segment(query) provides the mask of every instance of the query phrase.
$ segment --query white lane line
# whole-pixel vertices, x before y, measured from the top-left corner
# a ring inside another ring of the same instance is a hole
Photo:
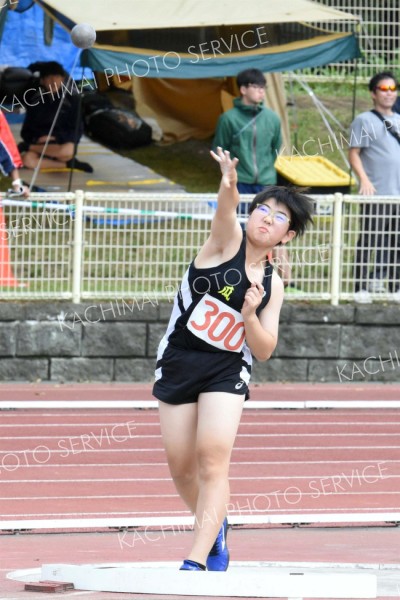
[[[314,421],[247,421],[243,419],[239,426],[247,426],[256,427],[265,426],[269,427],[304,426],[337,426],[344,427],[355,426],[359,427],[366,426],[395,426],[400,425],[400,421],[328,421],[324,422]],[[154,422],[140,422],[135,419],[125,422],[111,422],[101,423],[97,422],[91,423],[67,423],[63,422],[53,423],[27,423],[25,424],[20,422],[12,424],[0,424],[0,430],[4,428],[29,428],[27,427],[39,428],[54,427],[52,428],[81,427],[109,427],[126,425],[128,423],[133,423],[138,427],[159,427],[158,415]]]
[[[179,516],[175,517],[171,514],[163,517],[158,516],[117,518],[106,517],[100,518],[51,519],[47,520],[12,520],[1,523],[1,529],[28,529],[33,528],[50,529],[59,528],[64,529],[73,527],[78,528],[103,527],[107,528],[116,527],[160,526],[177,525],[193,525],[193,516],[182,516],[182,511]],[[304,508],[302,513],[282,513],[255,515],[230,514],[228,518],[230,525],[239,524],[299,523],[324,523],[340,522],[344,523],[395,522],[400,522],[400,513],[392,511],[375,513],[370,511],[366,513],[351,513],[347,508],[347,513],[333,512],[324,514],[314,511],[305,513]]]
[[[81,408],[76,412],[66,409],[59,411],[55,409],[50,412],[42,412],[38,409],[34,409],[30,410],[26,409],[20,411],[16,409],[8,410],[4,410],[0,400],[0,411],[4,419],[14,420],[18,421],[18,424],[23,424],[24,419],[32,417],[40,419],[46,418],[53,419],[57,418],[74,417],[78,418],[87,417],[112,417],[120,419],[133,417],[140,418],[142,417],[158,419],[158,409],[146,409],[145,413],[140,409],[129,410],[125,412],[120,409],[114,410],[110,409],[105,412],[99,412],[95,411],[85,412]],[[248,411],[244,410],[242,419],[250,418],[249,424],[259,416],[265,417],[266,413],[272,419],[282,419],[282,421],[277,420],[276,423],[284,423],[286,416],[298,419],[300,423],[302,418],[315,419],[312,423],[322,418],[329,418],[333,415],[337,418],[343,417],[343,419],[350,417],[370,416],[375,418],[392,416],[399,417],[399,410],[391,411],[387,409],[381,414],[374,410],[370,411],[366,409],[357,410],[345,409],[344,410],[336,409],[333,412],[304,410],[296,413],[289,409],[278,410],[261,408],[260,410],[253,410]],[[39,421],[37,425],[42,424]]]
[[[122,526],[127,527],[138,526],[134,524],[137,520],[160,519],[190,519],[193,524],[193,517],[188,511],[178,510],[156,511],[101,511],[88,513],[84,512],[76,513],[40,513],[24,514],[22,520],[20,514],[8,514],[0,516],[13,520],[0,521],[0,530],[39,528],[48,529],[47,523],[52,521],[56,518],[68,528],[69,516],[75,520],[96,521],[103,521],[102,527],[109,528]],[[353,509],[358,512],[353,512],[347,507],[341,508],[335,507],[334,515],[327,509],[312,508],[312,513],[323,518],[327,516],[332,518],[324,520],[332,523],[333,516],[337,522],[377,522],[400,523],[400,514],[397,507],[381,507],[378,512],[373,512],[378,509],[371,507]],[[240,515],[248,518],[253,516],[261,519],[272,516],[278,517],[286,513],[287,509],[274,508],[272,512],[264,511],[262,515],[254,515],[255,510],[249,510],[239,507]],[[305,508],[296,509],[291,507],[291,515],[303,515]],[[120,524],[112,524],[111,519],[120,521]],[[229,513],[230,525],[234,524],[231,520],[232,513]],[[80,524],[74,526],[85,527],[90,525]],[[36,521],[42,525],[35,525]],[[300,518],[297,522],[302,523]],[[36,520],[43,517],[41,521]],[[58,526],[63,529],[63,525]]]
[[[54,427],[52,428],[83,427],[98,427],[111,428],[118,426],[123,426],[129,424],[134,424],[138,427],[159,426],[159,421],[144,423],[139,422],[134,419],[130,419],[132,420],[124,422],[96,423],[67,423],[63,422],[55,423],[35,423],[37,424],[28,423],[0,424],[0,429],[7,428],[26,428],[30,427],[39,428]],[[394,422],[386,424],[389,425]]]
[[[287,465],[292,465],[297,467],[303,465],[322,465],[327,466],[333,464],[364,464],[369,465],[372,463],[383,464],[400,463],[400,459],[384,459],[368,458],[370,459],[338,460],[319,460],[301,461],[283,461],[279,460],[275,461],[232,461],[230,465],[270,465],[274,466]],[[131,463],[50,463],[26,465],[20,465],[17,469],[44,468],[54,468],[77,469],[97,467],[105,469],[125,468],[130,467],[167,467],[167,462],[133,462]]]
[[[64,521],[64,517],[92,518],[96,515],[103,515],[107,518],[112,518],[111,515],[122,515],[125,517],[139,518],[143,515],[154,517],[157,515],[189,515],[189,511],[175,510],[156,510],[152,511],[115,511],[109,512],[105,511],[72,513],[34,513],[30,514],[24,513],[22,519],[20,514],[10,514],[0,515],[0,517],[20,519],[22,523],[27,522],[26,517],[43,517],[47,520],[52,518],[59,517]],[[373,507],[357,508],[352,515],[359,515],[370,514],[381,517],[380,512],[374,513],[374,510],[378,510]],[[257,511],[266,514],[283,514],[287,509],[274,508],[272,512],[266,511]],[[322,509],[312,508],[313,512],[321,515],[330,514],[329,509]],[[244,515],[252,515],[255,511],[251,509],[246,509],[240,506],[240,513]],[[388,511],[391,516],[393,511],[398,511],[398,507],[382,507],[378,511]],[[400,522],[400,512],[395,512],[393,518],[387,519],[388,522]],[[0,531],[8,528],[9,521],[0,521]],[[306,509],[304,507],[297,509],[291,507],[292,514],[299,514]],[[341,513],[352,511],[347,507],[341,508],[336,506],[334,511],[344,511]],[[374,521],[379,521],[377,517]]]
[[[54,453],[54,455],[64,453],[68,450],[66,457],[77,456],[84,454],[106,454],[111,453],[128,454],[134,452],[144,453],[153,452],[165,452],[164,448],[101,448],[92,450],[82,449],[76,451],[67,449],[61,450],[52,450],[48,448],[44,450],[39,450],[40,446],[31,450],[0,450],[0,454],[8,455],[29,454],[34,452],[38,456],[40,453],[49,455]],[[331,452],[334,450],[399,450],[400,446],[332,446],[291,446],[285,445],[283,446],[246,446],[233,448],[233,452],[277,451],[288,452],[294,450],[317,450],[320,452]],[[30,465],[18,465],[18,468]],[[376,457],[374,460],[377,461]]]
[[[88,500],[119,499],[130,499],[171,498],[179,498],[179,494],[168,494],[154,493],[156,494],[146,493],[148,494],[104,495],[79,495],[47,496],[26,496],[6,497],[0,498],[0,502],[17,501],[69,500],[73,499]],[[311,496],[310,497],[316,498],[315,492],[305,492],[301,490],[294,492],[289,492],[285,490],[284,492],[276,491],[267,491],[264,493],[257,492],[237,493],[232,492],[230,497],[258,497],[271,495],[272,496],[287,497],[294,496],[298,498],[300,493],[301,497]],[[356,496],[360,495],[365,496],[400,496],[400,491],[336,491],[325,494],[316,488],[320,496],[335,496],[335,498],[339,496]]]
[[[158,402],[151,400],[79,400],[75,401],[65,400],[47,400],[9,401],[5,400],[0,402],[0,409],[5,410],[26,408],[29,409],[36,409],[85,408],[93,409],[105,408],[114,410],[120,408],[142,409],[154,408],[158,408]],[[346,400],[321,400],[255,401],[247,401],[245,407],[249,410],[268,408],[289,409],[328,408],[400,408],[400,400]]]
[[[77,484],[82,483],[109,483],[128,482],[132,483],[137,482],[172,482],[171,477],[159,478],[150,477],[134,478],[117,478],[111,477],[102,479],[88,478],[52,479],[28,479],[0,481],[0,484],[21,484],[25,483],[34,484],[44,484],[49,483],[60,484],[73,482]],[[294,475],[266,476],[245,476],[241,477],[230,476],[229,481],[258,481],[281,480],[297,480],[320,479],[329,479],[341,477],[343,479],[343,483],[347,483],[353,485],[353,482],[360,482],[363,477],[369,477],[361,472],[355,473],[336,472],[332,474],[320,475],[310,474],[312,475]],[[400,478],[400,475],[390,475],[380,476],[376,475],[377,480],[391,480],[396,478]],[[363,480],[363,484],[372,484],[370,482]],[[373,483],[378,483],[375,480]]]
[[[239,452],[244,451],[253,451],[268,450],[287,451],[298,450],[302,451],[307,450],[317,450],[321,451],[340,450],[394,450],[400,449],[400,446],[391,445],[385,446],[372,445],[364,446],[332,446],[278,446],[234,447],[233,451]],[[78,449],[78,451],[72,450],[68,453],[75,456],[83,454],[106,453],[112,453],[153,452],[165,452],[164,448],[160,447],[152,448],[118,448]],[[60,450],[56,450],[45,448],[45,450],[39,450],[40,446],[36,448],[31,450],[1,450],[0,454],[25,454],[35,452],[35,454],[45,453],[48,454],[60,454],[70,450],[66,448]]]
[[[298,438],[307,438],[348,437],[394,437],[399,438],[400,432],[390,433],[379,433],[373,432],[367,433],[347,432],[345,433],[238,433],[236,438],[285,438],[289,437]],[[102,438],[97,438],[94,432],[80,435],[75,434],[60,436],[41,435],[37,436],[2,436],[0,440],[42,440],[81,439],[84,445],[89,445],[91,442],[96,443],[103,442]],[[162,439],[161,434],[138,434],[133,433],[133,435],[125,435],[106,437],[105,440],[109,443],[113,441],[117,443],[122,443],[128,440],[153,439]],[[98,435],[101,436],[103,432],[99,432]]]

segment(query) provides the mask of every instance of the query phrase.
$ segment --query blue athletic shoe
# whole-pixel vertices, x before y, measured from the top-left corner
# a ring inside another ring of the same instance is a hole
[[[179,570],[198,571],[205,571],[205,568],[201,568],[199,564],[194,561],[189,560],[185,559],[182,565]]]
[[[209,571],[225,571],[228,569],[229,561],[229,552],[226,544],[227,530],[228,522],[226,517],[219,532],[215,542],[209,553],[206,564]]]

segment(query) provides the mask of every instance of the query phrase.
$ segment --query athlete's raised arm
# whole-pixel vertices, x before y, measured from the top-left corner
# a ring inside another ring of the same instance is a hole
[[[216,212],[212,221],[210,238],[215,245],[225,249],[236,237],[240,240],[242,236],[242,231],[239,223],[237,219],[237,208],[240,198],[236,187],[237,181],[237,175],[236,166],[238,162],[238,158],[231,158],[229,151],[225,151],[218,146],[216,153],[211,150],[211,155],[219,164],[222,175],[218,196]]]

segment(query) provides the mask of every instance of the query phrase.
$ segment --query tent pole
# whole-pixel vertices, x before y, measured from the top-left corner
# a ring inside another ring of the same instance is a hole
[[[319,113],[328,131],[331,135],[336,145],[336,147],[344,162],[347,167],[349,167],[349,163],[342,149],[337,140],[336,134],[334,132],[325,114],[324,115],[325,111],[329,116],[334,117],[326,108],[323,104],[317,97],[310,87],[306,82],[302,81],[300,77],[294,74],[294,77],[301,87],[307,92]],[[340,125],[341,129],[344,129],[338,121],[334,118],[335,122]]]
[[[358,67],[358,58],[355,59],[354,72],[353,92],[352,103],[352,121],[353,121],[355,117],[356,103],[357,83]]]
[[[298,116],[296,100],[295,100],[293,88],[293,81],[292,74],[293,73],[289,72],[289,85],[290,99],[290,103],[293,108],[293,119],[294,141],[294,145],[297,149],[298,143]]]
[[[78,95],[79,96],[78,103],[77,113],[75,125],[74,138],[74,148],[72,160],[70,170],[69,176],[68,191],[69,193],[71,191],[73,175],[75,163],[76,156],[78,147],[78,140],[77,140],[79,128],[80,123],[82,115],[82,88],[81,91]],[[82,67],[82,80],[83,82],[84,68]]]
[[[351,122],[353,122],[355,118],[356,104],[357,90],[357,86],[358,64],[358,57],[355,58],[354,69],[353,94],[352,97],[352,117]],[[351,184],[352,170],[351,165],[349,165],[349,188],[351,191]]]
[[[0,43],[1,41],[6,21],[7,15],[9,8],[9,3],[8,0],[5,4],[4,2],[3,5],[0,9]]]

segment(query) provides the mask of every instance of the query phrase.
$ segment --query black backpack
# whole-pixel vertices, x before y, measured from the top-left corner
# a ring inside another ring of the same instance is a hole
[[[105,95],[94,93],[85,95],[82,97],[82,109],[85,128],[85,132],[92,138],[110,147],[120,149],[129,149],[144,145],[150,144],[152,140],[152,130],[150,126],[137,115],[134,111],[125,109],[115,108],[109,99]]]
[[[19,103],[23,103],[25,92],[30,89],[39,87],[39,79],[28,69],[17,67],[8,67],[1,72],[0,73],[0,99],[3,104],[11,104],[18,102],[14,99],[18,97]]]

